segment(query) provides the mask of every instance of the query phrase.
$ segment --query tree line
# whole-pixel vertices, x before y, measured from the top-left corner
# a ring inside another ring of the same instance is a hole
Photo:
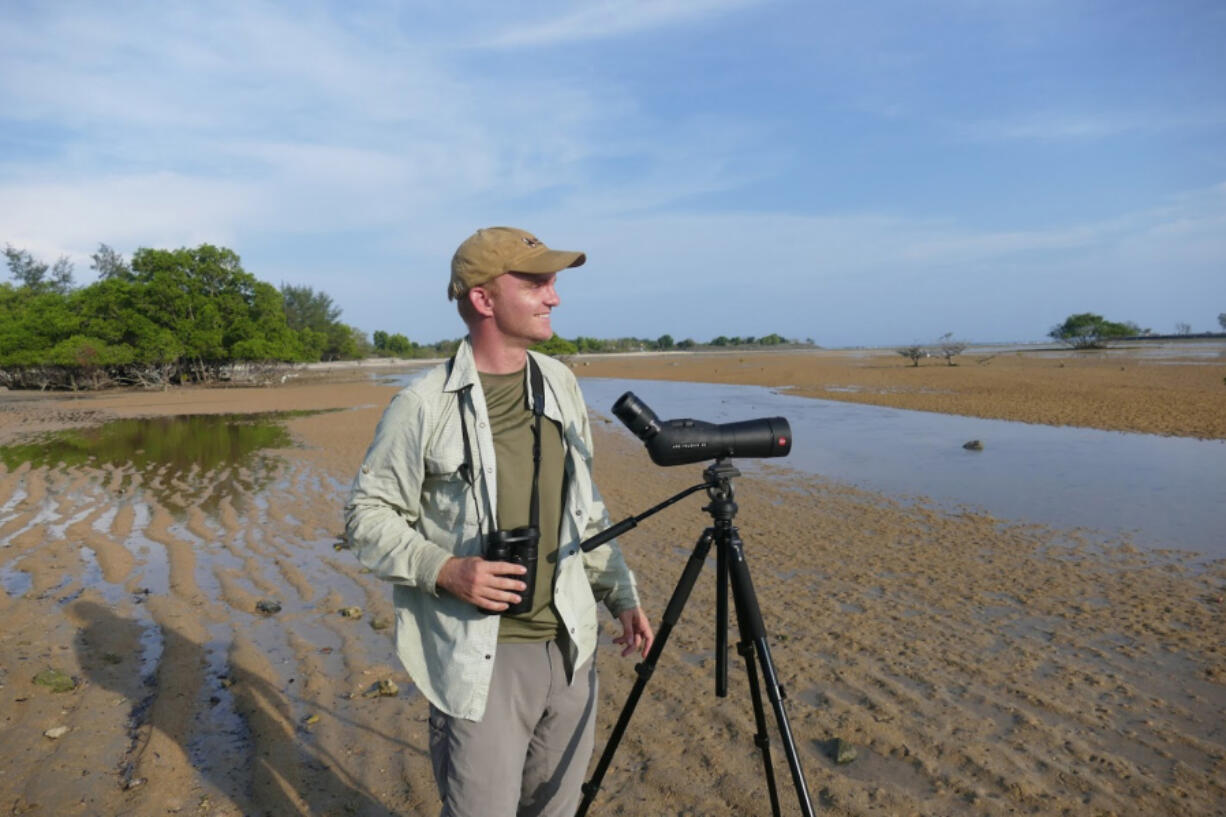
[[[247,272],[233,250],[208,244],[174,250],[140,248],[128,259],[103,243],[90,258],[98,279],[86,286],[76,285],[74,265],[66,257],[49,264],[7,244],[3,250],[12,281],[0,283],[0,386],[31,389],[82,389],[114,385],[163,386],[170,383],[209,382],[231,378],[238,366],[268,363],[296,363],[364,358],[373,355],[408,359],[448,357],[456,350],[459,338],[421,344],[401,334],[378,329],[371,337],[340,320],[341,311],[328,295],[308,287],[283,283],[279,289]],[[657,338],[554,338],[536,347],[552,355],[757,346],[766,347],[802,343],[774,333],[760,337],[719,336],[704,344],[689,338],[677,341],[668,333]]]
[[[615,353],[647,351],[666,351],[717,348],[771,347],[785,345],[814,345],[813,339],[799,340],[786,338],[775,333],[766,336],[730,337],[721,335],[704,344],[688,337],[677,342],[669,333],[654,339],[631,337],[604,339],[582,336],[569,340],[556,335],[549,341],[537,345],[534,349],[553,355]]]
[[[137,250],[129,262],[105,244],[91,257],[98,279],[87,286],[75,285],[73,264],[63,257],[51,265],[7,244],[4,253],[14,283],[0,283],[0,385],[16,388],[95,388],[107,385],[156,385],[217,380],[226,377],[237,364],[254,361],[300,362],[365,356],[371,347],[362,332],[339,321],[340,312],[326,295],[307,287],[283,286],[280,290],[243,270],[237,253],[205,243],[195,248]]]
[[[1077,349],[1092,349],[1103,348],[1115,341],[1131,340],[1193,337],[1192,325],[1185,322],[1176,322],[1174,333],[1169,335],[1158,333],[1149,328],[1144,328],[1132,321],[1111,321],[1098,314],[1086,312],[1070,315],[1064,322],[1053,327],[1048,334],[1050,338]],[[1219,313],[1217,320],[1222,330],[1226,332],[1226,313]],[[1215,333],[1207,332],[1200,333],[1200,337],[1211,337]]]

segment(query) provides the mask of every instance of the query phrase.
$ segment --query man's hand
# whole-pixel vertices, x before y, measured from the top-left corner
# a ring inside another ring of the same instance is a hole
[[[647,656],[654,639],[654,635],[648,619],[640,606],[623,612],[618,616],[623,628],[622,635],[613,639],[614,643],[626,645],[621,654],[624,657],[638,650],[643,657]]]
[[[484,610],[499,612],[520,601],[519,593],[526,590],[526,584],[514,577],[526,573],[526,567],[514,563],[489,561],[475,556],[471,557],[452,557],[443,566],[438,575],[436,586],[441,589]]]

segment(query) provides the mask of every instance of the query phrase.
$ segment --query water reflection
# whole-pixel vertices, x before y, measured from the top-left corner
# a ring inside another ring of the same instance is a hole
[[[204,470],[239,463],[251,453],[260,449],[290,446],[291,439],[279,417],[274,415],[189,415],[116,420],[94,428],[72,429],[41,436],[33,442],[0,448],[0,462],[11,470],[27,462],[36,467],[61,463],[66,465],[121,466],[129,463],[145,472],[152,465],[169,465],[173,471],[187,471],[194,465]]]
[[[214,508],[223,499],[255,494],[271,477],[270,461],[259,455],[263,450],[289,447],[294,443],[283,421],[302,412],[254,414],[190,415],[115,420],[93,428],[71,429],[47,434],[25,443],[0,447],[0,465],[11,471],[27,463],[33,467],[51,466],[107,468],[121,469],[123,476],[113,487],[122,494],[138,480],[168,507],[179,509],[192,505]],[[220,469],[229,469],[225,480],[207,479],[216,487],[210,492],[200,494],[201,478]]]

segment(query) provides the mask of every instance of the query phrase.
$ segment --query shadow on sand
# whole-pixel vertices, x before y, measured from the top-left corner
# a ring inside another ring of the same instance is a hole
[[[169,773],[166,780],[157,780],[157,768],[168,764],[164,754],[177,754],[218,794],[230,798],[242,814],[328,814],[392,817],[400,812],[386,805],[348,771],[361,761],[355,758],[340,759],[294,722],[293,705],[336,720],[346,729],[365,734],[360,740],[389,744],[391,753],[408,751],[427,757],[426,751],[323,706],[281,690],[230,657],[224,678],[202,679],[209,660],[205,647],[170,627],[161,625],[162,651],[155,670],[107,651],[109,645],[137,645],[149,638],[147,623],[120,617],[107,607],[87,601],[72,605],[72,614],[82,625],[75,643],[80,665],[92,683],[126,697],[131,702],[130,743],[121,771],[137,810],[141,798],[188,797],[197,786],[181,774]],[[202,682],[215,681],[224,694],[210,696]],[[219,718],[211,709],[233,706]],[[198,797],[208,796],[201,786]],[[217,726],[228,720],[228,728]]]

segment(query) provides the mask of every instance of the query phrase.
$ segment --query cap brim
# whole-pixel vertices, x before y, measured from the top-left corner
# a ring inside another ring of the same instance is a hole
[[[544,252],[519,261],[507,269],[508,272],[516,272],[530,274],[546,274],[558,272],[564,269],[582,266],[586,260],[585,253],[580,252],[557,250],[548,250]]]

